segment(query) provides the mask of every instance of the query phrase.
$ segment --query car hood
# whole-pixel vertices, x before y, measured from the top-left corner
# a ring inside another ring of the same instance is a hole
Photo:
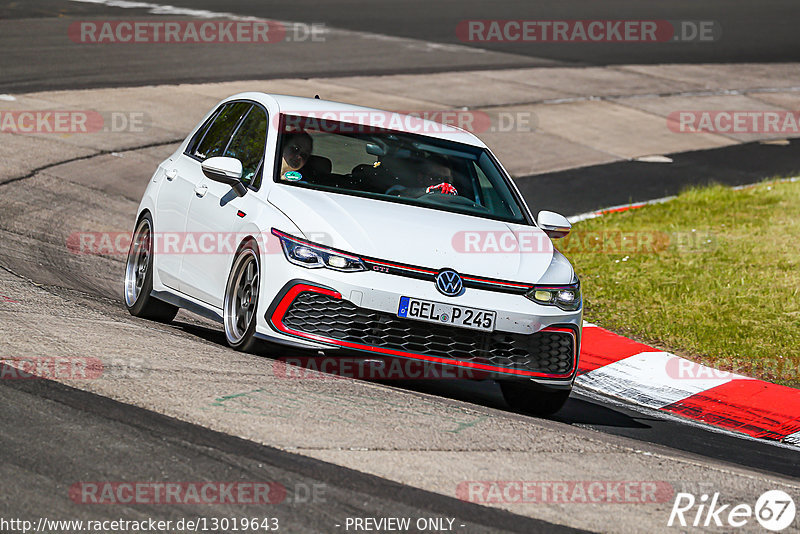
[[[293,221],[306,239],[358,255],[434,269],[450,268],[462,273],[513,281],[534,283],[540,280],[554,259],[552,243],[543,231],[536,227],[502,222],[432,209],[342,194],[324,192],[286,185],[275,185],[268,195],[268,201]],[[292,234],[291,229],[277,228]]]

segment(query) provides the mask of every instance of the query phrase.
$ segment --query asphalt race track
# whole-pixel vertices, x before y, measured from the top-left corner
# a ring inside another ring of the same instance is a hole
[[[756,142],[717,149],[695,151],[669,155],[673,162],[669,165],[657,165],[634,161],[625,161],[537,175],[534,180],[518,179],[518,184],[532,210],[539,206],[572,215],[589,212],[600,208],[647,201],[675,195],[687,186],[717,183],[732,186],[748,185],[769,177],[780,176],[795,176],[800,170],[800,142],[793,140],[786,146],[777,147]],[[569,194],[577,189],[592,191],[592,195]],[[602,186],[611,181],[616,185],[612,188]]]
[[[25,307],[2,309],[0,331],[11,347],[26,343],[47,353],[55,346],[95,347],[129,357],[140,344],[147,349],[143,395],[121,382],[104,382],[93,392],[47,380],[25,381],[0,380],[1,517],[55,517],[79,519],[272,515],[287,532],[343,532],[344,517],[454,517],[458,532],[560,532],[559,513],[582,514],[586,510],[510,511],[465,502],[425,479],[428,471],[446,471],[446,459],[423,455],[432,451],[471,458],[503,448],[523,456],[541,451],[564,469],[614,453],[607,466],[594,466],[593,476],[619,480],[655,469],[674,473],[673,485],[692,487],[736,476],[751,481],[730,483],[743,496],[775,480],[796,485],[800,475],[797,449],[742,438],[576,391],[563,410],[551,419],[538,419],[509,411],[494,383],[450,381],[444,382],[347,383],[346,397],[335,397],[331,383],[302,384],[301,392],[330,403],[324,411],[347,405],[347,417],[321,418],[316,408],[293,398],[288,413],[261,420],[240,411],[213,411],[228,397],[204,391],[203,373],[213,374],[231,392],[252,392],[270,358],[229,351],[220,327],[183,311],[172,325],[157,325],[129,317],[120,299],[125,257],[75,256],[63,246],[72,228],[132,220],[144,184],[138,175],[109,173],[101,187],[88,186],[84,178],[58,180],[44,171],[0,184],[0,295]],[[152,18],[149,7],[123,10],[100,3],[40,0],[0,3],[0,93],[267,78],[360,74],[417,73],[479,68],[681,62],[777,62],[797,60],[800,44],[793,2],[677,2],[647,11],[636,1],[590,2],[410,2],[401,10],[391,1],[272,2],[172,0],[172,6],[307,23],[320,22],[337,29],[327,48],[277,44],[269,61],[252,55],[230,58],[230,47],[154,46],[150,55],[123,45],[94,48],[58,46],[52,32],[64,31],[64,19]],[[520,46],[488,42],[480,47],[457,40],[453,28],[463,19],[548,18],[593,18],[609,12],[620,18],[718,21],[726,31],[712,47],[670,43],[642,47],[610,44],[580,50],[561,45]],[[285,503],[271,507],[221,506],[211,510],[198,506],[75,506],[68,488],[78,480],[256,480],[277,481],[289,490]],[[531,204],[543,184],[548,196],[535,199],[569,216],[613,204],[649,200],[678,192],[638,180],[640,163],[629,161],[543,175],[521,187]],[[674,188],[713,180],[738,185],[800,170],[800,142],[779,149],[759,143],[673,155],[676,165],[654,169]],[[466,426],[488,423],[461,441],[445,442],[427,432],[455,413],[471,415]],[[352,469],[362,451],[413,462],[419,452],[419,471],[410,478],[389,466],[375,467],[383,458],[364,460],[364,469]],[[378,46],[398,45],[398,55],[372,54],[366,44],[380,42],[364,34],[386,36]],[[618,513],[620,532],[642,528],[634,512]],[[671,502],[649,514],[645,526],[664,524]],[[160,143],[146,149],[149,158],[168,154],[173,145]],[[324,487],[325,499],[303,499],[300,494],[316,485]],[[601,531],[614,520],[611,512],[583,528]],[[612,177],[626,187],[603,191],[602,184]],[[359,408],[358,399],[374,399],[377,407]],[[543,470],[539,480],[557,479],[561,475]],[[113,333],[91,337],[92,326]],[[404,407],[396,422],[389,417],[398,406]],[[217,404],[197,405],[210,394]],[[484,479],[499,478],[488,467]],[[623,471],[634,464],[642,471]]]
[[[168,475],[171,480],[192,480],[206,478],[233,481],[267,477],[287,488],[286,506],[274,506],[269,514],[294,531],[326,531],[332,529],[331,516],[344,509],[353,515],[369,515],[379,510],[388,516],[424,515],[453,517],[470,532],[567,532],[571,529],[411,488],[327,463],[287,453],[198,427],[48,381],[3,383],[0,392],[3,404],[2,423],[4,429],[19,427],[17,433],[4,432],[0,443],[7,459],[0,468],[5,481],[13,481],[21,488],[15,500],[4,501],[3,516],[20,515],[25,511],[54,515],[71,513],[66,492],[56,497],[48,494],[53,486],[69,487],[75,479],[96,477],[111,468],[97,463],[96,452],[102,449],[104,457],[118,457],[113,469],[116,477],[127,481]],[[203,506],[171,507],[166,514],[155,504],[135,508],[136,516],[176,520],[204,514]],[[217,516],[247,515],[247,506],[223,505],[213,511]],[[87,519],[112,519],[118,516],[117,510],[107,509],[85,514]],[[316,502],[306,496],[324,486],[325,502]],[[70,447],[53,447],[55,439],[68,443]]]
[[[799,7],[790,0],[771,0],[763,2],[694,1],[684,0],[653,4],[622,0],[601,3],[583,0],[528,2],[524,0],[503,0],[494,2],[413,0],[396,10],[396,0],[382,0],[269,2],[201,0],[182,0],[149,3],[285,21],[322,24],[335,30],[324,43],[278,43],[270,45],[268,57],[247,53],[231,58],[231,47],[187,44],[181,46],[149,45],[146,54],[128,45],[63,45],[60,40],[71,20],[148,19],[152,16],[148,8],[120,9],[92,3],[63,0],[5,1],[0,8],[0,73],[0,92],[58,89],[308,76],[434,72],[464,69],[537,66],[730,62],[774,62],[795,60],[800,52],[800,41],[795,22]],[[712,42],[664,43],[596,43],[590,46],[554,43],[466,43],[459,40],[455,31],[460,21],[475,19],[581,19],[604,18],[612,12],[615,19],[653,19],[677,21],[711,21],[723,28],[720,38]],[[172,19],[187,18],[176,13]]]

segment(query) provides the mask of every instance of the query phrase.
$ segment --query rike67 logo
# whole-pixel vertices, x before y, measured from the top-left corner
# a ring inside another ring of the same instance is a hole
[[[704,494],[697,498],[693,494],[680,492],[676,495],[667,525],[671,527],[676,526],[740,528],[750,524],[753,517],[763,528],[775,532],[783,531],[795,523],[796,509],[793,499],[786,492],[779,490],[770,490],[762,494],[757,500],[754,507],[747,503],[734,504],[721,502],[719,493],[715,493],[711,496]]]

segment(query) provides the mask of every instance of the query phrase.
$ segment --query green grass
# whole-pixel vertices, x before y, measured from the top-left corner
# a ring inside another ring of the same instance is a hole
[[[767,182],[737,192],[721,185],[687,190],[671,201],[576,223],[570,236],[556,244],[573,262],[581,279],[585,303],[585,320],[656,347],[717,368],[800,388],[800,187],[800,182]]]

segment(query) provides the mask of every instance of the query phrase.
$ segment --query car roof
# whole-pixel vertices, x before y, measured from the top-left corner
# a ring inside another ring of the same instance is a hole
[[[425,110],[413,111],[414,115],[314,98],[256,92],[258,93],[243,93],[226,99],[246,98],[259,100],[266,104],[266,100],[271,100],[280,113],[331,120],[368,126],[385,125],[387,129],[449,140],[485,148],[486,146],[478,137],[463,129],[420,117],[419,114],[425,114]],[[465,113],[457,110],[426,111],[435,116],[444,113]]]

